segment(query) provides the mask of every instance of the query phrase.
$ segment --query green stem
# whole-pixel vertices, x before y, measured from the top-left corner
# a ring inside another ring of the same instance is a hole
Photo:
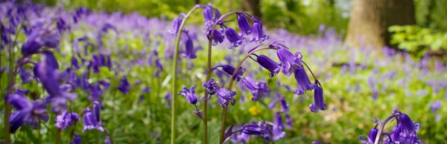
[[[235,74],[236,75],[244,61],[248,58],[250,57],[250,55],[256,52],[262,50],[271,49],[275,49],[277,48],[265,47],[263,48],[257,48],[257,49],[252,51],[245,56],[238,64],[235,69],[234,73],[233,74],[230,78],[229,86],[227,88],[230,92],[235,79],[234,78]],[[222,144],[224,142],[225,138],[224,139],[225,127],[225,122],[227,114],[228,108],[228,106],[224,106],[223,108],[222,121],[221,125],[220,140],[220,144]]]
[[[182,32],[183,32],[183,28],[186,22],[186,20],[192,12],[198,8],[199,7],[194,7],[185,15],[179,28],[179,30],[177,34],[175,50],[173,64],[173,68],[171,74],[173,78],[172,81],[172,94],[173,94],[171,119],[171,144],[175,144],[175,133],[176,127],[175,125],[176,121],[177,95],[178,91],[177,88],[177,68],[179,52],[179,44]]]
[[[55,140],[55,144],[59,144],[60,138],[60,131],[57,127],[56,129]]]
[[[392,115],[386,119],[383,123],[380,124],[381,126],[379,130],[375,139],[375,140],[374,144],[379,144],[380,140],[382,134],[386,123],[394,118],[398,117],[400,115],[398,114],[394,114]]]

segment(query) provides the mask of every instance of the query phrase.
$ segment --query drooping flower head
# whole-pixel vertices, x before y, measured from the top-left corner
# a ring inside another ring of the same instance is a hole
[[[181,17],[178,17],[174,19],[172,23],[172,29],[169,31],[168,32],[173,35],[176,36],[178,34],[180,27],[181,24],[183,20]]]
[[[13,133],[25,123],[29,123],[31,127],[35,128],[36,127],[38,126],[40,120],[47,122],[49,120],[49,116],[46,110],[46,105],[43,101],[37,100],[33,103],[28,100],[24,94],[20,92],[16,92],[7,96],[7,102],[14,106],[15,110],[16,110],[11,116],[9,119],[10,125],[10,132]]]
[[[219,65],[215,67],[214,66],[213,70],[219,68],[219,66],[222,70],[224,72],[228,75],[232,76],[234,74],[235,70],[235,68],[233,66],[229,65]],[[237,72],[234,76],[233,79],[237,79],[235,80],[238,81],[242,78],[243,73],[245,72],[245,68],[239,68]]]
[[[217,95],[219,99],[218,98],[218,103],[220,106],[227,107],[230,102],[233,106],[234,105],[236,101],[234,97],[236,94],[236,92],[234,91],[230,91],[224,88],[219,88],[218,92],[217,90]]]
[[[179,94],[185,97],[189,103],[193,104],[194,106],[198,101],[198,99],[196,94],[195,93],[195,86],[191,86],[191,89],[186,88],[188,87],[183,87],[183,90],[178,93]]]
[[[262,22],[257,18],[255,16],[253,26],[253,36],[251,40],[253,41],[257,41],[262,42],[270,38],[268,37],[270,36],[268,36],[264,34]]]
[[[213,34],[211,30],[210,29],[207,33],[207,37],[210,38],[212,34],[212,38],[213,42],[212,45],[215,46],[219,43],[222,43],[224,41],[225,37],[222,33],[221,31],[214,29],[214,30]]]
[[[276,141],[284,137],[285,137],[286,133],[283,130],[285,126],[284,125],[283,120],[281,116],[281,113],[277,112],[274,117],[274,122],[272,128],[272,136],[274,141]]]
[[[269,91],[269,88],[268,88],[266,83],[264,82],[257,82],[252,79],[253,78],[248,77],[244,77],[242,80],[242,82],[245,86],[252,94],[253,96],[252,101],[256,101],[260,99],[263,95],[267,95]]]
[[[363,136],[360,136],[360,141],[365,144],[374,144],[376,137],[378,133],[377,124],[376,126],[372,128],[369,132],[368,136],[367,136],[365,140]]]
[[[239,27],[239,30],[240,28],[242,34],[246,35],[250,35],[252,32],[252,30],[248,21],[247,18],[246,18],[244,13],[237,13],[236,16],[237,14],[237,19]]]
[[[182,55],[184,58],[193,59],[197,58],[196,53],[195,55],[194,47],[192,39],[188,36],[188,37],[185,43],[185,51]]]
[[[72,140],[70,144],[82,144],[80,136],[77,134],[75,134],[75,136],[73,140]]]
[[[269,139],[270,137],[269,129],[267,123],[266,125],[265,121],[262,121],[257,124],[248,124],[243,127],[242,132],[248,135],[251,135],[260,136],[265,139]]]
[[[216,82],[215,82],[213,78],[211,78],[208,82],[204,82],[202,86],[206,88],[206,90],[209,95],[213,95],[216,94],[217,90],[220,88]]]
[[[26,42],[22,45],[22,47],[21,51],[23,55],[28,55],[36,53],[43,47],[54,48],[58,46],[60,40],[60,36],[58,32],[54,30],[42,28],[45,26],[43,25],[41,26],[36,26],[27,37],[27,38]]]
[[[127,94],[129,91],[131,85],[130,85],[129,81],[128,81],[126,76],[124,76],[120,81],[120,83],[118,87],[118,91],[119,89],[123,94]]]
[[[316,81],[314,93],[314,104],[312,104],[308,107],[312,110],[311,111],[316,113],[317,112],[320,110],[325,110],[326,108],[326,103],[324,102],[323,91],[322,87],[321,86],[318,81]]]
[[[241,45],[244,39],[245,38],[240,35],[233,29],[229,27],[225,29],[225,35],[228,40],[231,44],[231,45],[227,48],[232,49]]]
[[[264,55],[259,55],[256,60],[260,65],[271,72],[269,76],[272,77],[276,74],[278,74],[280,70],[280,66],[279,64],[268,57]]]

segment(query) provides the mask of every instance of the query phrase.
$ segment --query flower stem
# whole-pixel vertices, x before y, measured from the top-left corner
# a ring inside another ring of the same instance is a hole
[[[203,115],[204,133],[204,144],[206,144],[208,143],[208,139],[207,122],[208,119],[207,118],[208,98],[208,94],[205,90],[204,95],[205,97],[203,107]],[[214,31],[215,30],[211,31],[211,35],[208,39],[209,43],[208,44],[208,52],[207,67],[207,71],[206,82],[210,80],[211,76],[211,68],[212,56],[211,58],[212,52],[212,39]]]
[[[390,116],[382,123],[380,123],[381,126],[379,130],[375,139],[374,144],[379,144],[380,140],[382,134],[386,123],[394,118],[399,116],[399,114],[394,114]]]
[[[186,20],[193,11],[199,7],[194,6],[196,7],[193,8],[185,15],[179,28],[179,30],[177,34],[175,50],[173,64],[173,68],[171,74],[173,78],[172,81],[172,95],[173,93],[172,107],[171,112],[172,110],[171,117],[171,144],[175,144],[175,132],[176,128],[175,124],[176,122],[176,118],[177,98],[177,92],[178,94],[177,85],[177,70],[179,51],[179,44],[182,32],[183,32],[183,28],[186,22]]]
[[[235,79],[234,76],[236,75],[244,61],[248,58],[250,57],[250,55],[256,52],[262,50],[271,49],[275,49],[277,48],[265,47],[263,48],[258,48],[252,51],[245,55],[245,56],[238,64],[235,68],[235,70],[233,74],[230,78],[229,86],[227,88],[230,92]],[[224,141],[225,125],[226,115],[227,117],[228,106],[224,106],[223,109],[222,121],[221,125],[220,140],[220,144],[222,144]]]

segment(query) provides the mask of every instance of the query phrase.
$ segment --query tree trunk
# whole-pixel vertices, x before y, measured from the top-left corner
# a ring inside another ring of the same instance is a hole
[[[262,16],[260,8],[260,0],[243,0],[242,3],[242,9],[243,11],[247,11],[251,13],[253,15],[259,18],[260,19],[262,19]]]
[[[347,36],[346,41],[349,43],[358,44],[359,42],[364,44],[373,46],[378,47],[382,47],[388,45],[392,34],[387,31],[388,27],[394,25],[411,25],[416,24],[415,15],[415,9],[413,0],[354,0],[353,5],[351,12],[351,18],[349,23]]]

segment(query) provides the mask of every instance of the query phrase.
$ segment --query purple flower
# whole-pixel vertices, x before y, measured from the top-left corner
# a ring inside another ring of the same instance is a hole
[[[282,69],[282,73],[283,71],[284,75],[289,76],[292,72],[292,67],[294,68],[301,65],[300,61],[301,59],[301,55],[297,53],[298,54],[294,55],[289,51],[287,49],[283,48],[280,47],[277,51],[277,55],[281,63]],[[280,44],[278,44],[278,46],[283,46]],[[276,46],[275,44],[274,48]]]
[[[100,112],[101,106],[99,102],[100,101],[94,101],[93,104],[93,113],[97,122],[99,123],[100,121]]]
[[[65,111],[61,113],[61,114],[56,116],[56,122],[55,126],[58,128],[63,130],[69,128],[72,124],[73,126],[76,122],[80,121],[80,118],[78,114],[74,112],[67,113],[69,112]]]
[[[32,76],[30,72],[29,74],[28,70],[27,72],[25,68],[21,67],[19,67],[19,71],[18,72],[20,76],[20,77],[22,80],[22,84],[25,84],[31,81],[32,81]]]
[[[203,119],[203,116],[197,106],[198,105],[195,105],[195,109],[194,114],[196,114],[199,118]]]
[[[193,104],[194,106],[198,101],[198,99],[196,94],[195,93],[195,86],[191,86],[191,89],[188,89],[188,88],[184,86],[182,91],[178,92],[180,93],[177,93],[185,97],[189,103]]]
[[[248,90],[252,93],[253,97],[252,96],[252,101],[256,101],[260,99],[263,95],[267,95],[269,91],[269,88],[268,88],[266,83],[264,82],[257,82],[252,79],[253,78],[248,77],[244,77],[242,80],[242,82]]]
[[[293,120],[292,119],[288,113],[286,113],[285,116],[286,116],[286,120],[287,126],[286,125],[287,128],[291,128],[293,124]]]
[[[242,129],[242,132],[248,135],[253,135],[260,136],[265,139],[268,139],[270,137],[269,134],[268,125],[264,122],[266,121],[262,121],[257,124],[249,124],[245,125]]]
[[[40,48],[44,47],[54,48],[58,46],[60,39],[60,35],[56,31],[47,29],[43,29],[39,27],[35,27],[32,31],[28,36],[26,42],[22,45],[22,49],[21,51],[23,55],[28,55],[33,54],[38,52]]]
[[[289,106],[286,101],[285,98],[286,97],[281,97],[280,101],[281,105],[281,112],[285,112],[289,111]]]
[[[185,52],[181,55],[185,58],[193,59],[197,58],[197,57],[193,48],[194,48],[193,42],[188,36],[188,38],[185,43]]]
[[[74,70],[75,69],[76,70],[80,68],[77,60],[75,56],[72,56],[71,60],[71,64]]]
[[[36,127],[38,126],[39,122],[38,120],[42,120],[46,122],[50,119],[49,118],[47,111],[46,113],[46,104],[39,100],[37,100],[33,103],[28,100],[23,93],[17,92],[12,94],[7,97],[7,102],[14,106],[16,110],[11,116],[9,120],[10,124],[10,132],[13,133],[25,123],[29,123],[31,127],[35,128]]]
[[[120,81],[120,83],[118,87],[118,91],[119,89],[123,94],[127,94],[129,91],[131,85],[130,85],[129,81],[128,81],[126,76],[124,76]]]
[[[371,129],[366,140],[365,140],[363,136],[360,136],[360,141],[365,144],[373,144],[375,141],[376,137],[378,133],[377,124],[375,127]]]
[[[258,18],[254,18],[253,29],[253,36],[252,41],[258,41],[262,42],[270,38],[268,37],[270,36],[265,35],[263,31],[263,27],[262,23]]]
[[[309,78],[306,73],[303,67],[297,67],[299,66],[295,67],[294,75],[299,87],[298,89],[301,89],[305,91],[314,89],[315,85],[311,83]]]
[[[235,104],[236,100],[235,101],[234,97],[236,94],[236,92],[234,91],[230,91],[224,88],[219,88],[218,92],[217,90],[217,95],[219,99],[218,100],[218,104],[223,107],[227,107],[230,102],[233,106]]]
[[[442,107],[442,102],[438,100],[430,104],[431,110],[433,113],[435,112]]]
[[[164,97],[164,98],[167,102],[167,107],[170,108],[171,108],[171,104],[172,98],[173,97],[171,93],[168,92]]]
[[[231,43],[231,46],[229,46],[229,49],[233,49],[233,48],[237,47],[242,44],[244,37],[240,36],[236,31],[229,27],[225,29],[225,35],[230,43]]]
[[[221,67],[223,71],[227,74],[231,76],[234,74],[235,68],[233,66],[229,65],[220,65],[215,67],[214,66],[213,70],[219,68],[217,67]],[[234,75],[233,79],[236,79],[236,81],[239,81],[245,71],[245,69],[243,68],[239,68],[237,73]]]
[[[275,141],[280,139],[286,136],[285,135],[286,133],[282,130],[284,129],[284,125],[283,120],[281,116],[281,113],[278,112],[275,114],[273,128],[272,127],[272,132],[273,140]]]
[[[88,108],[87,107],[84,111],[83,120],[83,125],[84,123],[83,130],[84,131],[89,130],[96,129],[100,131],[101,131],[105,130],[99,125],[98,121],[95,116],[93,112]]]
[[[172,29],[169,31],[168,32],[173,35],[176,36],[178,33],[180,28],[181,22],[182,24],[182,19],[179,17],[178,17],[174,19],[172,25]]]
[[[75,136],[73,140],[72,140],[70,144],[82,144],[80,136],[77,134],[75,134]]]
[[[239,27],[242,33],[242,34],[246,35],[250,35],[252,32],[252,30],[248,21],[243,13],[237,13],[237,19]]]
[[[402,129],[408,132],[415,131],[416,129],[416,128],[413,122],[409,117],[407,114],[403,113],[402,112],[399,116],[399,122],[402,126]]]
[[[314,104],[311,104],[310,107],[311,111],[316,113],[317,112],[320,110],[325,110],[326,108],[326,103],[324,103],[323,90],[319,85],[316,85],[314,92]],[[316,83],[318,83],[317,81]]]
[[[268,76],[272,77],[276,74],[278,74],[280,70],[280,66],[279,64],[268,57],[264,55],[259,55],[256,60],[260,65],[271,72],[272,73]]]
[[[109,136],[107,136],[105,140],[105,144],[112,144],[112,142]]]
[[[209,95],[213,95],[216,94],[217,90],[220,88],[216,82],[215,82],[213,78],[211,78],[208,82],[204,82],[202,86],[206,88],[206,90]]]
[[[212,45],[215,46],[219,43],[222,43],[224,41],[225,37],[219,30],[214,29],[213,38],[212,36],[213,41]],[[207,37],[210,38],[211,36],[211,32],[213,31],[209,30],[207,33]]]

